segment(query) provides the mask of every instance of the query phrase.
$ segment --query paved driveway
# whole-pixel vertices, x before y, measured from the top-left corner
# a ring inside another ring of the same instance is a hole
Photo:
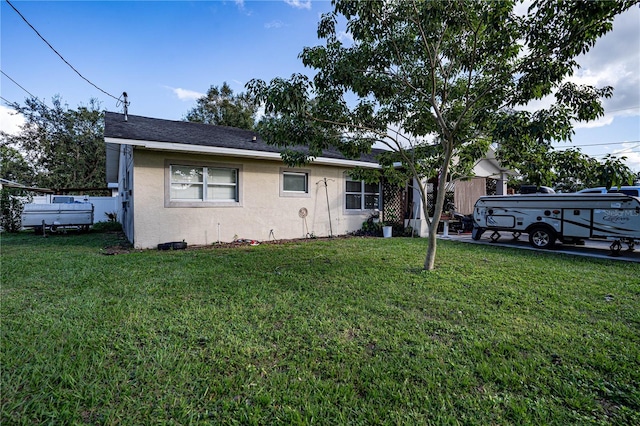
[[[500,237],[496,242],[490,241],[491,231],[485,232],[480,240],[475,241],[471,238],[471,234],[451,234],[447,237],[439,235],[439,239],[448,239],[454,241],[458,241],[475,244],[484,244],[508,247],[514,247],[529,250],[557,253],[563,253],[582,256],[640,263],[640,246],[636,246],[636,248],[633,252],[627,251],[627,245],[623,243],[623,248],[619,256],[612,256],[610,249],[611,241],[603,240],[589,240],[585,241],[585,245],[579,245],[563,244],[558,241],[552,249],[537,249],[531,246],[528,241],[528,236],[525,232],[520,236],[518,240],[514,240],[511,232],[501,232]]]

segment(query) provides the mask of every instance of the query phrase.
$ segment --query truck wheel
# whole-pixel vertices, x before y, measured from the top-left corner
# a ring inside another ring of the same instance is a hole
[[[547,249],[553,247],[557,238],[555,232],[546,227],[535,227],[529,231],[529,241],[532,246],[536,248]]]
[[[482,228],[478,228],[474,227],[472,230],[472,239],[476,241],[480,240],[481,237],[484,232],[484,229]]]

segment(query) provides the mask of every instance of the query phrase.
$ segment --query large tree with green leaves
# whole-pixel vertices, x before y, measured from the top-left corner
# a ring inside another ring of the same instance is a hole
[[[570,148],[562,150],[553,150],[546,144],[532,144],[526,149],[518,150],[518,144],[500,146],[500,156],[503,165],[518,171],[518,176],[515,182],[531,184],[538,186],[548,186],[562,192],[574,192],[584,188],[601,186],[612,187],[633,182],[635,176],[632,170],[624,163],[625,157],[617,157],[609,154],[601,160],[586,155],[577,148]]]
[[[35,173],[31,165],[27,162],[22,154],[19,150],[11,146],[2,136],[0,139],[0,177],[4,179],[22,184],[28,186],[33,186],[36,184],[35,177]]]
[[[286,162],[301,164],[319,155],[324,147],[334,146],[350,157],[369,151],[375,143],[385,144],[413,177],[420,181],[426,177],[440,176],[434,218],[429,224],[430,234],[424,269],[434,269],[436,249],[436,231],[444,201],[446,177],[451,175],[453,163],[466,168],[485,153],[491,144],[509,145],[525,134],[529,143],[550,145],[553,140],[570,140],[573,120],[586,121],[602,115],[601,96],[610,96],[611,88],[598,89],[563,83],[577,66],[575,58],[591,48],[597,39],[611,29],[613,18],[636,2],[561,2],[554,0],[535,0],[526,13],[516,14],[516,1],[426,0],[333,0],[333,13],[323,15],[318,27],[318,34],[325,44],[304,49],[300,56],[304,65],[316,70],[315,76],[294,75],[289,79],[277,78],[268,83],[256,79],[248,83],[249,92],[265,105],[266,116],[260,125],[260,133],[268,142],[280,145],[306,145],[309,149],[303,153],[287,151]],[[529,102],[555,93],[556,102],[552,107],[532,113],[521,111]],[[343,21],[354,42],[344,42],[337,24]],[[427,212],[425,188],[421,185],[423,209]]]
[[[233,91],[225,81],[221,87],[211,86],[205,96],[200,97],[197,101],[197,105],[188,112],[185,117],[186,121],[210,124],[228,126],[246,129],[253,129],[255,122],[257,110],[257,106],[247,94],[243,93],[234,95]]]
[[[27,98],[24,106],[16,104],[11,106],[25,117],[25,123],[18,134],[12,135],[2,132],[0,135],[2,146],[20,153],[34,174],[31,181],[21,183],[54,189],[75,188],[104,188],[106,180],[105,150],[103,132],[103,118],[99,103],[92,99],[87,106],[80,106],[75,110],[68,107],[58,95],[52,99],[52,106],[48,106],[36,98]],[[17,158],[15,166],[21,164],[21,160]]]

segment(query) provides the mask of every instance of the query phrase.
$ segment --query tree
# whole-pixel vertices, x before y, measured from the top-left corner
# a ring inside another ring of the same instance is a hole
[[[543,186],[549,186],[561,192],[574,192],[587,187],[607,186],[607,188],[633,183],[634,175],[630,168],[623,162],[626,158],[607,155],[601,162],[583,153],[577,148],[556,151],[546,144],[534,143],[528,151],[519,144],[511,144],[498,148],[503,164],[519,172],[518,182]]]
[[[77,110],[73,110],[63,103],[60,97],[56,96],[52,100],[53,107],[48,107],[36,98],[25,99],[25,106],[13,105],[14,109],[25,117],[25,122],[19,134],[11,135],[1,132],[2,145],[22,152],[25,160],[34,174],[32,181],[27,183],[55,189],[88,187],[96,188],[105,186],[106,172],[106,156],[103,133],[103,118],[98,101],[91,99],[88,106],[79,106]]]
[[[31,186],[35,185],[35,173],[32,167],[25,159],[19,150],[9,145],[7,141],[3,140],[0,140],[0,177],[1,177],[10,181],[17,182],[27,186]]]
[[[324,45],[304,49],[300,56],[304,65],[318,71],[312,79],[300,74],[287,79],[277,78],[268,83],[254,79],[247,84],[249,92],[265,105],[266,116],[258,128],[266,142],[282,145],[307,145],[305,153],[285,150],[284,161],[300,164],[319,156],[323,148],[335,146],[348,156],[370,151],[374,143],[385,144],[415,179],[421,181],[426,177],[440,176],[433,221],[429,222],[430,234],[424,268],[430,271],[435,265],[437,227],[444,203],[446,178],[453,173],[452,164],[460,164],[463,169],[485,153],[491,143],[511,144],[524,134],[528,142],[548,145],[553,140],[569,140],[572,133],[571,121],[594,119],[603,113],[599,97],[610,95],[611,88],[598,89],[562,83],[577,65],[574,58],[589,49],[599,37],[611,29],[613,17],[636,2],[579,2],[535,1],[523,17],[514,13],[516,2],[511,0],[484,2],[473,1],[383,0],[359,1],[333,0],[334,11],[323,16],[318,26],[318,36],[326,41]],[[534,113],[517,112],[517,108],[553,93],[556,99],[556,105]],[[354,42],[349,45],[342,42],[337,29],[338,18],[344,19]],[[420,184],[423,208],[427,212],[425,188]],[[513,128],[515,121],[523,125]]]
[[[32,199],[31,195],[27,192],[21,189],[17,188],[2,187],[0,190],[0,226],[4,231],[14,233],[19,232],[22,227],[22,221],[21,216],[24,209],[24,205]]]
[[[225,81],[221,87],[211,86],[206,95],[197,100],[197,106],[190,110],[185,117],[186,121],[210,124],[228,126],[246,129],[254,129],[257,106],[247,94],[243,93],[237,95],[233,95],[233,91]]]

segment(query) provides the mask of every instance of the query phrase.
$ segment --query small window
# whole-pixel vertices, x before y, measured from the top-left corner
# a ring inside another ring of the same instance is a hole
[[[380,184],[369,184],[362,181],[354,181],[347,178],[346,182],[345,201],[346,210],[371,210],[379,208],[380,198]]]
[[[287,192],[295,192],[308,193],[308,173],[292,172],[283,172],[283,190]]]
[[[309,192],[309,181],[310,171],[306,169],[292,169],[280,168],[280,197],[310,197]]]

